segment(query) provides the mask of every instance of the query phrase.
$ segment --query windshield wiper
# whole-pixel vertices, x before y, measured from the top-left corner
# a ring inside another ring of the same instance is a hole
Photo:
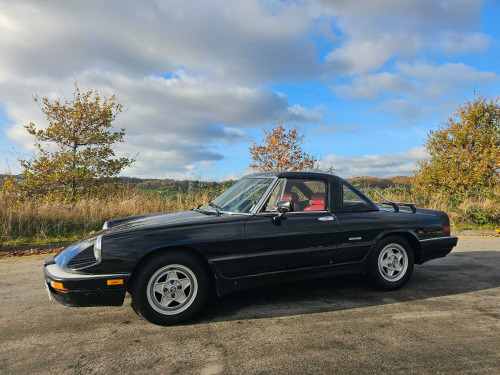
[[[216,210],[217,216],[220,216],[220,213],[221,207],[211,201],[209,201],[208,204],[209,206],[214,208]]]

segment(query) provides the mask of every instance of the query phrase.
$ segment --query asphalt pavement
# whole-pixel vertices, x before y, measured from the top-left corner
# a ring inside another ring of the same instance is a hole
[[[391,293],[372,289],[362,277],[352,276],[300,282],[234,293],[212,303],[201,317],[189,324],[172,327],[155,326],[139,318],[131,309],[129,295],[122,307],[71,308],[49,301],[44,285],[43,262],[46,256],[37,256],[0,260],[0,374],[312,374],[380,374],[384,373],[417,374],[500,374],[500,238],[479,238],[463,237],[453,252],[446,257],[416,267],[412,278],[403,289]]]

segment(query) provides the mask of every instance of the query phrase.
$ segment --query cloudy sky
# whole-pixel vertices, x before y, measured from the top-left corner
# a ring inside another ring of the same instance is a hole
[[[500,6],[497,1],[461,0],[355,0],[267,1],[263,0],[79,1],[0,1],[0,172],[20,173],[16,158],[32,151],[33,141],[22,126],[30,122],[43,126],[47,124],[31,96],[71,97],[73,80],[78,80],[81,89],[93,88],[106,95],[115,94],[128,110],[118,117],[115,124],[128,130],[125,142],[115,148],[117,153],[139,154],[137,162],[122,173],[129,176],[165,178],[223,179],[240,176],[248,171],[250,142],[262,139],[262,128],[281,121],[300,126],[306,133],[305,150],[316,155],[324,167],[333,166],[338,174],[345,177],[366,175],[377,176],[410,175],[417,161],[426,157],[422,145],[428,132],[452,115],[457,105],[477,92],[500,94]]]

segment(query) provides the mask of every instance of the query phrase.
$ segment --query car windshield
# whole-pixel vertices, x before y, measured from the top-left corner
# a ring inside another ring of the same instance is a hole
[[[215,199],[207,206],[203,209],[210,210],[240,213],[250,213],[267,189],[272,182],[274,178],[247,178],[239,181]]]

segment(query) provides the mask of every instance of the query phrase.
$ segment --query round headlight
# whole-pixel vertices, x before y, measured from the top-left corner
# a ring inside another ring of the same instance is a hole
[[[102,256],[101,249],[102,251],[102,236],[98,236],[95,242],[94,247],[94,255],[96,259],[96,260],[100,260]]]

